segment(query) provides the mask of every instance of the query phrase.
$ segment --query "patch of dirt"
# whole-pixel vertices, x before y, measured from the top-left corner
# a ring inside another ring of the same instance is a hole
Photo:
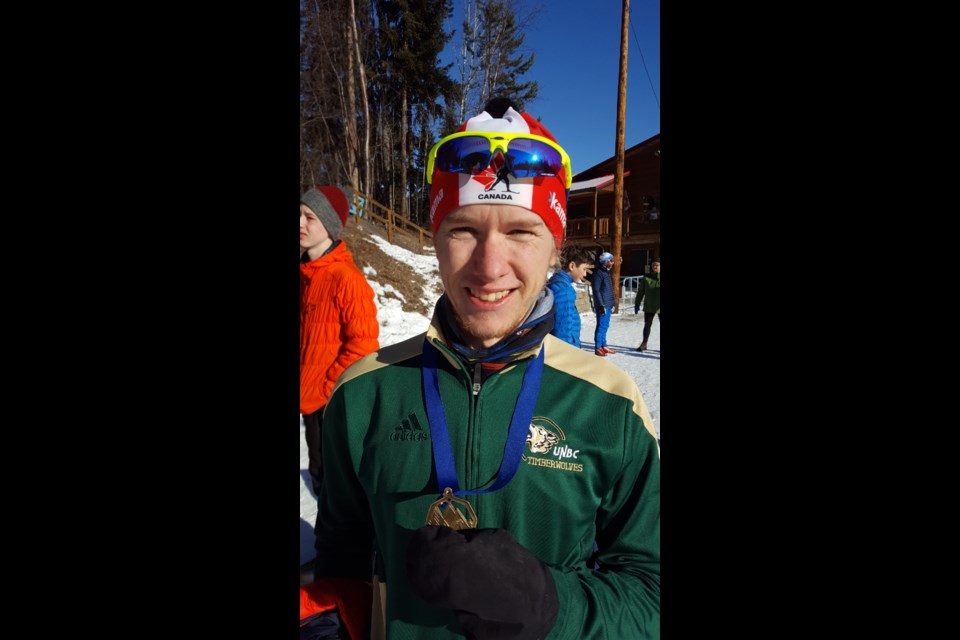
[[[422,302],[426,281],[408,265],[399,261],[384,253],[379,246],[369,239],[369,235],[374,233],[386,239],[386,233],[376,225],[365,221],[361,228],[350,218],[341,235],[353,257],[355,263],[361,270],[369,264],[377,273],[376,280],[385,286],[389,284],[406,299],[401,301],[403,311],[420,313],[430,318],[433,311],[433,304],[442,292],[438,291],[428,307]],[[399,233],[394,233],[394,244],[415,253],[418,252],[418,243]],[[388,292],[385,296],[396,298]]]

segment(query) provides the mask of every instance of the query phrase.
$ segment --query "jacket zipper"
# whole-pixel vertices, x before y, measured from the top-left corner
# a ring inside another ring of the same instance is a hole
[[[482,372],[480,363],[478,363],[474,366],[473,387],[473,395],[475,398],[479,394],[481,387],[481,376]]]
[[[479,362],[475,364],[473,372],[473,399],[471,415],[471,421],[473,429],[473,440],[476,444],[481,436],[480,431],[480,420],[477,419],[477,414],[479,410],[479,400],[478,396],[481,390],[482,365]],[[478,479],[476,476],[479,468],[478,464],[468,464],[473,472],[470,479],[471,486],[476,486]],[[473,463],[479,454],[479,446],[475,444],[473,451],[468,452],[468,463]],[[473,498],[472,502],[474,508],[478,513],[480,510],[480,495],[474,494],[471,496],[463,496],[466,498]]]
[[[478,436],[476,430],[480,427],[477,419],[478,403],[478,395],[481,389],[481,366],[478,362],[473,369],[473,383],[471,400],[468,410],[468,441],[474,441]],[[465,452],[464,467],[466,477],[460,479],[461,488],[472,485],[478,480],[474,477],[477,473],[474,467],[475,452],[468,446]],[[476,495],[468,495],[462,497],[473,503],[474,509],[479,509]],[[460,368],[467,376],[468,382],[470,379],[470,371],[468,366],[461,363]],[[434,342],[436,347],[450,353],[450,349],[438,342]]]

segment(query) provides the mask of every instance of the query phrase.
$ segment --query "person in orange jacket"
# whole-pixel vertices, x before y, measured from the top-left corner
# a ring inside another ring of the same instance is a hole
[[[341,640],[364,640],[371,625],[372,589],[370,584],[355,580],[334,578],[325,578],[300,586],[300,640],[336,639]]]
[[[300,203],[300,412],[303,416],[314,496],[319,496],[321,483],[321,439],[323,412],[338,377],[350,364],[364,356],[379,349],[379,327],[373,291],[363,274],[355,265],[351,254],[340,237],[349,212],[347,195],[341,188],[334,186],[315,186],[302,193]]]

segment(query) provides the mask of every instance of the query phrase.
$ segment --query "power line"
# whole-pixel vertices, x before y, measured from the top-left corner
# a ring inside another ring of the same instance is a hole
[[[655,90],[648,70],[645,61],[635,29],[633,19],[630,22],[630,27],[637,45],[647,78],[656,101],[659,111],[660,109],[660,104],[659,99]]]

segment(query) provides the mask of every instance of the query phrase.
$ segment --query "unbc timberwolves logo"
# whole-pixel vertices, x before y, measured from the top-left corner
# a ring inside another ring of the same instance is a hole
[[[547,454],[543,458],[525,454],[521,459],[528,465],[540,467],[546,467],[563,471],[583,472],[583,463],[580,458],[580,451],[560,442],[567,440],[563,431],[558,425],[548,418],[542,417],[534,417],[530,424],[526,444],[531,454]]]
[[[529,446],[531,452],[541,454],[548,453],[551,448],[559,442],[559,436],[541,426],[530,423],[529,428],[529,433],[526,442]]]

